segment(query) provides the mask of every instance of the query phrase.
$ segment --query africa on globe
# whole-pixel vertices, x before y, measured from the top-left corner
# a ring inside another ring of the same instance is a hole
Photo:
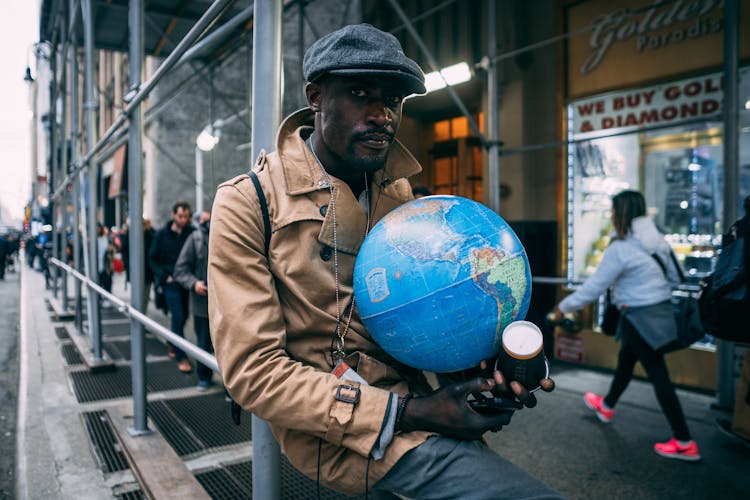
[[[440,195],[421,198],[402,205],[385,216],[370,232],[360,248],[354,270],[354,295],[361,319],[374,340],[390,355],[400,362],[415,368],[441,373],[453,372],[476,367],[482,360],[494,358],[501,347],[502,330],[513,321],[524,319],[528,310],[531,294],[531,273],[524,248],[510,226],[498,215],[480,203],[461,197]]]

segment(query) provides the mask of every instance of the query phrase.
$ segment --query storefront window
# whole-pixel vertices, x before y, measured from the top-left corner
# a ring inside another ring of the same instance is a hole
[[[664,232],[682,263],[689,279],[696,282],[712,270],[723,227],[723,160],[721,102],[721,74],[714,74],[645,88],[596,96],[571,102],[567,109],[570,146],[568,152],[568,246],[567,277],[571,287],[594,272],[609,241],[611,229],[611,196],[624,189],[639,189],[646,198],[648,212]],[[744,68],[740,73],[741,122],[740,143],[740,201],[750,193],[750,69]]]

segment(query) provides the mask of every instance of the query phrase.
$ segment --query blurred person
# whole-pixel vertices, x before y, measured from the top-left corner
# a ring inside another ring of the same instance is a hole
[[[696,442],[692,439],[681,405],[671,381],[661,348],[676,338],[676,327],[671,300],[673,283],[679,281],[679,273],[671,264],[671,248],[646,212],[645,199],[640,192],[627,190],[615,195],[612,200],[612,220],[616,235],[607,248],[597,269],[580,288],[560,302],[553,313],[553,319],[559,321],[564,313],[575,311],[596,300],[612,286],[612,300],[622,312],[616,336],[621,343],[615,374],[607,394],[602,396],[586,391],[583,402],[604,423],[609,423],[615,415],[615,406],[631,380],[636,362],[641,362],[655,391],[657,399],[671,428],[673,438],[653,446],[655,452],[663,457],[688,461],[698,461],[701,457]],[[673,324],[666,325],[656,321],[655,317],[669,318]],[[652,314],[655,308],[664,308],[663,315]],[[665,266],[666,274],[654,256]]]
[[[5,280],[5,272],[7,264],[7,259],[10,253],[10,247],[11,245],[8,240],[8,235],[4,234],[0,234],[0,280]]]
[[[112,289],[113,260],[114,256],[114,247],[110,238],[108,230],[101,224],[97,222],[97,238],[96,242],[97,246],[97,262],[98,282],[106,291],[111,293]],[[109,307],[109,301],[104,300],[102,305]]]
[[[210,335],[208,312],[208,293],[207,282],[208,248],[210,221],[210,212],[204,211],[199,214],[198,229],[192,232],[183,246],[174,268],[174,279],[186,289],[190,290],[190,304],[193,314],[194,325],[197,342],[197,346],[209,353],[213,353],[213,346]],[[198,390],[207,390],[212,383],[213,370],[197,361]]]
[[[174,267],[185,242],[195,228],[190,224],[191,210],[190,205],[184,201],[177,201],[172,208],[172,218],[163,228],[156,232],[149,251],[149,264],[156,283],[163,289],[171,321],[170,327],[171,331],[179,336],[184,337],[184,328],[189,310],[189,292],[174,280]],[[183,350],[168,343],[168,356],[176,360],[179,370],[184,373],[190,373],[193,369]]]

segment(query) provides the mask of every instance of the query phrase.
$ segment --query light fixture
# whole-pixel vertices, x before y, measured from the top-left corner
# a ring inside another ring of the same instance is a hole
[[[689,205],[687,200],[682,200],[679,205],[682,210],[687,209]]]
[[[199,149],[207,152],[212,150],[218,143],[220,139],[220,130],[210,126],[206,126],[199,135],[196,140],[196,144]]]
[[[471,70],[469,66],[466,62],[462,62],[444,68],[439,71],[432,72],[425,75],[425,85],[427,93],[444,88],[448,85],[455,85],[469,81],[472,76]]]
[[[750,110],[750,99],[748,99],[744,104],[744,109],[746,110]]]

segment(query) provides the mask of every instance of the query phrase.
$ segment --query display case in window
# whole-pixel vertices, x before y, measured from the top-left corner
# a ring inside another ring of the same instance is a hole
[[[721,241],[723,205],[723,162],[721,97],[721,74],[714,74],[643,88],[591,97],[571,102],[567,108],[569,143],[567,173],[567,281],[571,288],[594,272],[611,237],[611,197],[624,189],[640,190],[644,195],[648,211],[675,251],[690,281],[697,283],[712,270]],[[741,69],[741,101],[746,109],[741,110],[740,157],[740,200],[750,193],[750,70]]]

